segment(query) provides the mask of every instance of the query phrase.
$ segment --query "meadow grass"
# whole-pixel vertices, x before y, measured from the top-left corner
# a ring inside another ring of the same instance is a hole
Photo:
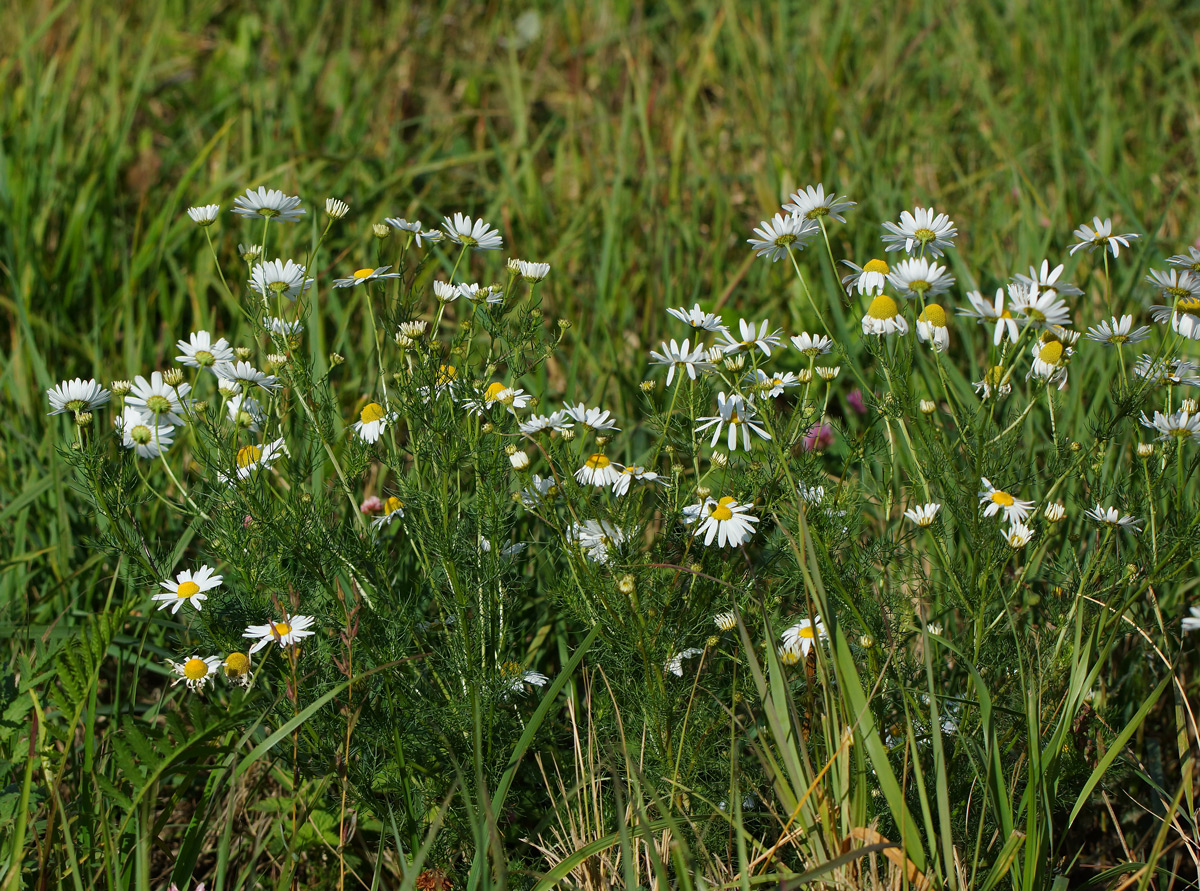
[[[746,249],[750,229],[793,188],[820,180],[860,202],[848,224],[832,232],[836,254],[862,261],[878,252],[878,224],[919,203],[952,213],[962,231],[950,264],[961,285],[987,292],[1044,256],[1064,256],[1071,229],[1096,213],[1145,236],[1113,271],[1112,289],[1132,306],[1148,300],[1142,270],[1200,238],[1200,122],[1193,99],[1200,91],[1200,9],[1126,3],[891,4],[579,3],[556,5],[273,3],[234,9],[211,3],[18,5],[3,21],[0,63],[0,306],[9,332],[0,362],[0,631],[6,642],[0,742],[0,835],[23,841],[2,886],[27,887],[160,887],[182,857],[192,859],[221,891],[281,880],[289,856],[319,864],[339,843],[325,788],[268,759],[264,741],[288,739],[277,727],[243,730],[254,714],[197,715],[165,729],[180,754],[167,763],[138,749],[137,732],[181,707],[163,669],[174,624],[123,609],[128,568],[96,544],[97,526],[46,413],[44,391],[64,377],[116,378],[167,365],[183,332],[205,326],[234,340],[251,333],[183,210],[262,184],[307,196],[342,196],[360,221],[400,215],[432,223],[453,210],[471,211],[498,226],[512,248],[555,269],[540,293],[547,318],[570,320],[563,350],[528,381],[538,392],[569,393],[629,418],[636,410],[647,351],[671,335],[663,307],[693,304],[816,331],[800,286]],[[332,351],[344,356],[346,392],[367,393],[374,366],[363,302],[333,291],[310,335],[311,356],[320,373]],[[356,852],[366,887],[413,882],[435,841],[378,818],[361,830],[377,847]],[[1115,797],[1089,824],[1098,834],[1126,830],[1089,849],[1094,868],[1162,856],[1160,820]],[[618,839],[625,860],[611,867],[629,885],[687,872],[687,851],[641,837]],[[1171,727],[1137,731],[1136,762],[1174,795],[1186,747],[1167,752],[1179,704],[1154,713]],[[139,773],[144,797],[121,807],[74,808],[72,832],[62,833],[64,805],[103,772]],[[529,646],[566,664],[580,640],[549,598],[538,593],[528,608],[542,634]],[[64,640],[86,641],[70,658],[90,683],[66,695],[18,696],[33,676],[46,692]],[[138,827],[133,869],[103,856],[80,862],[71,845],[101,850],[118,812]],[[679,840],[687,834],[649,788],[619,808]],[[799,735],[767,664],[758,677],[780,747]],[[334,235],[316,274],[372,264],[363,242]],[[849,341],[859,321],[842,315],[832,272],[814,265],[815,291],[828,296],[835,337]],[[304,839],[279,840],[277,827],[294,798],[313,802]],[[1089,293],[1087,317],[1100,316],[1102,268],[1089,261],[1075,279]],[[1113,370],[1085,365],[1071,385],[1105,392]],[[1195,569],[1162,599],[1171,609],[1195,600]],[[514,884],[549,867],[530,859],[494,869]],[[1089,430],[1088,400],[1074,400],[1062,429]],[[470,800],[478,828],[497,823],[488,801]],[[954,373],[957,386],[982,376],[979,364]],[[246,735],[238,760],[213,755]],[[203,818],[183,805],[193,795],[209,806]],[[1142,703],[1130,697],[1120,717],[1129,722]],[[185,550],[193,533],[181,525],[177,549]]]

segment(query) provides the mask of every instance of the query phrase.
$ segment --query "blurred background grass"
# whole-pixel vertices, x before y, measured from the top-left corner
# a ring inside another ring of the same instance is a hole
[[[879,222],[919,203],[950,212],[961,233],[950,263],[962,286],[990,286],[1046,256],[1065,259],[1072,227],[1096,214],[1116,217],[1118,230],[1152,234],[1136,247],[1143,261],[1178,252],[1199,237],[1200,5],[1082,2],[897,3],[571,2],[561,4],[268,2],[251,5],[169,0],[161,3],[17,3],[0,22],[0,335],[0,632],[16,651],[30,635],[70,634],[81,616],[100,608],[114,583],[111,563],[84,544],[94,529],[57,454],[59,426],[46,423],[44,390],[65,377],[121,378],[167,366],[177,338],[198,326],[238,338],[239,314],[221,290],[203,238],[183,212],[189,205],[220,201],[226,211],[216,229],[231,265],[240,227],[227,212],[234,194],[261,184],[304,196],[314,227],[326,195],[346,199],[359,226],[338,230],[317,271],[320,282],[374,260],[367,224],[395,214],[434,223],[455,209],[479,214],[501,228],[508,255],[551,262],[554,270],[543,292],[548,315],[574,323],[554,393],[600,394],[620,416],[665,321],[662,307],[696,300],[798,329],[807,320],[793,283],[751,255],[744,238],[789,190],[818,180],[860,202],[847,225],[833,228],[834,253],[862,260],[879,251]],[[367,371],[359,307],[324,289],[320,346],[346,355],[348,375]],[[1138,264],[1117,267],[1117,286],[1138,299]],[[812,270],[829,295],[833,278],[814,262]]]

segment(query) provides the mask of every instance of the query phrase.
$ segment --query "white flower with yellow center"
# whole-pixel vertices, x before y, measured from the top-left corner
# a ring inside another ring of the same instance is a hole
[[[918,297],[922,299],[945,292],[955,283],[955,278],[947,272],[947,268],[919,256],[900,261],[887,276],[888,281],[905,297]]]
[[[1025,547],[1033,537],[1033,532],[1028,526],[1021,522],[1017,521],[1012,521],[1008,530],[1002,532],[1005,539],[1013,549],[1020,549]]]
[[[667,313],[692,327],[696,331],[724,332],[727,328],[722,323],[721,316],[703,311],[699,303],[696,303],[690,311],[684,307],[674,308],[667,308]]]
[[[280,456],[287,453],[285,441],[281,438],[270,443],[262,444],[250,444],[240,447],[235,454],[236,478],[240,480],[245,480],[258,470],[271,466]]]
[[[281,386],[278,378],[258,370],[245,360],[235,362],[219,363],[213,367],[213,371],[221,381],[231,384],[237,385],[236,390],[243,385],[250,386],[257,386],[267,392],[272,392]]]
[[[568,539],[578,544],[586,558],[605,566],[611,562],[613,550],[620,547],[626,541],[626,533],[607,521],[587,520],[581,523],[572,523],[567,532]]]
[[[273,641],[283,648],[296,645],[300,640],[316,633],[308,629],[315,623],[315,618],[306,615],[290,616],[285,615],[282,620],[268,624],[248,626],[242,637],[258,640],[249,649],[250,656]]]
[[[666,481],[662,479],[658,473],[650,471],[639,465],[628,465],[621,469],[617,480],[613,485],[614,494],[619,497],[624,496],[629,490],[633,480],[649,484],[657,482],[666,485]]]
[[[909,330],[908,322],[900,315],[898,306],[895,300],[889,296],[881,293],[873,299],[866,313],[862,318],[862,332],[866,335],[884,336],[896,333],[906,335]]]
[[[1057,523],[1063,520],[1066,514],[1065,506],[1061,503],[1051,503],[1046,505],[1043,512],[1044,516],[1049,523]]]
[[[1190,616],[1182,618],[1181,629],[1182,633],[1187,633],[1200,630],[1200,606],[1189,607]]]
[[[54,415],[70,412],[77,414],[92,411],[107,404],[111,398],[111,392],[101,386],[93,379],[85,381],[79,377],[73,380],[65,380],[55,387],[46,391],[51,408],[47,415]]]
[[[500,667],[500,675],[507,692],[512,693],[525,693],[527,687],[543,687],[549,683],[549,677],[537,671],[524,669],[520,664],[514,661],[504,662]]]
[[[1029,320],[1030,324],[1043,329],[1059,326],[1069,326],[1071,322],[1070,311],[1064,300],[1052,291],[1041,292],[1022,284],[1009,284],[1008,289],[1011,309],[1015,316]]]
[[[1044,259],[1039,267],[1030,266],[1028,275],[1018,273],[1012,277],[1014,281],[1038,291],[1051,291],[1065,297],[1082,295],[1083,291],[1072,283],[1059,281],[1065,267],[1061,263],[1052,270],[1049,266],[1049,261]]]
[[[126,407],[122,414],[114,418],[114,424],[121,434],[123,448],[135,450],[138,456],[150,459],[156,458],[173,444],[174,427],[168,424],[158,423],[153,416],[134,408]]]
[[[1097,502],[1094,508],[1085,511],[1085,516],[1102,525],[1133,532],[1134,533],[1140,532],[1144,522],[1130,515],[1122,515],[1118,509],[1111,507],[1105,508]]]
[[[296,222],[307,212],[300,206],[301,198],[287,195],[278,190],[268,190],[264,187],[260,187],[256,190],[248,189],[246,195],[235,198],[233,212],[246,217],[260,217],[283,222]]]
[[[548,430],[560,430],[573,428],[574,424],[567,420],[567,414],[562,410],[558,410],[547,416],[533,415],[525,421],[519,423],[519,431],[526,435],[533,435]]]
[[[353,287],[373,281],[377,281],[398,279],[402,277],[400,273],[389,273],[390,265],[373,268],[364,268],[354,271],[351,276],[334,280],[333,288],[342,288]]]
[[[1188,254],[1173,255],[1166,260],[1170,265],[1200,274],[1200,250],[1196,247],[1188,247]]]
[[[1141,418],[1142,425],[1155,430],[1160,434],[1158,439],[1163,440],[1174,438],[1181,442],[1191,439],[1200,438],[1200,414],[1181,411],[1177,413],[1165,414],[1155,410],[1153,419],[1148,418],[1143,411]]]
[[[736,627],[737,623],[736,615],[733,611],[729,611],[718,614],[714,618],[714,623],[719,630],[723,632],[729,631]]]
[[[1001,513],[1011,523],[1025,522],[1033,506],[1033,502],[1018,499],[1008,492],[998,489],[986,478],[981,478],[981,482],[984,488],[979,494],[980,507],[984,507],[984,517],[990,517]]]
[[[1158,386],[1200,386],[1200,367],[1186,359],[1158,359],[1143,353],[1136,362],[1133,371],[1135,376],[1152,382]]]
[[[819,183],[815,186],[810,185],[793,193],[790,197],[791,203],[783,205],[782,209],[786,212],[806,219],[816,221],[826,216],[841,223],[846,222],[841,212],[855,206],[856,202],[850,201],[843,196],[836,196],[832,193],[826,195],[823,184]]]
[[[703,649],[691,647],[693,648],[687,648],[671,656],[664,665],[664,671],[681,678],[683,674],[683,661],[703,654]]]
[[[531,401],[532,397],[526,394],[524,390],[511,387],[499,382],[492,382],[480,395],[477,399],[467,401],[463,403],[464,407],[478,415],[498,404],[503,406],[510,413],[515,415],[517,410],[526,408]]]
[[[176,357],[176,361],[183,365],[198,368],[211,368],[220,362],[232,362],[235,357],[234,351],[224,337],[213,341],[209,332],[202,330],[190,333],[188,340],[179,340],[176,345],[181,354]]]
[[[444,217],[442,227],[448,237],[451,241],[464,247],[479,251],[500,250],[504,244],[500,233],[481,219],[474,220],[470,217],[456,212],[452,219],[448,216]]]
[[[787,388],[798,386],[801,382],[795,373],[790,372],[770,374],[760,369],[756,369],[753,373],[744,377],[743,382],[746,386],[767,398],[774,398],[783,394]]]
[[[944,352],[949,347],[949,335],[946,314],[943,307],[935,303],[931,303],[926,305],[917,318],[916,323],[917,336],[920,341],[929,343],[932,349],[937,352]]]
[[[393,520],[404,517],[404,503],[398,498],[394,496],[389,496],[383,503],[383,511],[381,515],[373,519],[372,524],[374,528],[378,529],[391,524]]]
[[[166,383],[161,372],[154,371],[149,381],[141,375],[135,377],[131,391],[125,398],[126,406],[156,417],[159,421],[179,426],[184,426],[183,414],[187,403],[186,397],[192,386],[184,381],[174,388]]]
[[[695,533],[697,537],[703,534],[705,546],[711,546],[715,540],[719,547],[737,547],[749,540],[759,519],[748,513],[753,505],[740,503],[730,496],[725,496],[719,499],[707,498],[703,503],[690,506],[684,509],[684,522],[690,524],[699,524]]]
[[[957,313],[976,319],[979,324],[994,322],[993,344],[998,346],[1006,334],[1011,343],[1016,343],[1019,337],[1019,328],[1011,311],[1004,306],[1008,291],[1004,288],[998,288],[993,302],[987,301],[979,291],[969,291],[966,296],[971,305],[971,309],[959,308]]]
[[[230,398],[227,404],[227,411],[230,419],[238,427],[254,433],[260,433],[266,420],[266,414],[262,405],[252,396],[241,394],[237,394]]]
[[[249,286],[262,295],[265,303],[267,298],[282,296],[293,302],[313,285],[314,279],[307,277],[305,267],[290,260],[277,259],[263,263],[256,263],[251,270],[251,278],[248,282]]]
[[[212,224],[217,218],[220,208],[220,204],[211,204],[187,208],[187,214],[191,219],[195,223],[202,227],[206,227]]]
[[[812,238],[820,231],[820,226],[816,222],[794,214],[786,215],[776,214],[772,220],[761,221],[760,227],[754,229],[754,237],[747,239],[757,256],[769,258],[773,263],[785,257],[793,250],[799,251],[804,249]]]
[[[531,510],[542,506],[543,502],[552,499],[558,495],[558,486],[553,478],[544,478],[535,473],[531,477],[530,485],[522,489],[518,496],[523,506]]]
[[[1065,386],[1068,378],[1066,363],[1072,352],[1056,339],[1036,342],[1030,349],[1034,361],[1025,379],[1032,377],[1049,384],[1056,384],[1061,391]]]
[[[249,687],[251,680],[251,663],[247,654],[240,652],[232,652],[221,663],[224,675],[229,682],[245,687]]]
[[[842,264],[854,271],[843,276],[841,282],[848,294],[852,294],[856,289],[860,295],[872,297],[882,293],[887,283],[887,278],[891,270],[888,263],[880,258],[873,258],[861,267],[849,260],[843,260]]]
[[[575,406],[568,406],[563,410],[568,417],[583,426],[595,432],[603,432],[608,431],[619,432],[620,428],[615,426],[609,411],[596,408],[589,408],[582,402]]]
[[[807,332],[803,332],[793,336],[789,339],[796,350],[812,359],[830,353],[834,343],[829,337],[822,335],[812,335]]]
[[[698,345],[694,351],[690,347],[690,340],[686,338],[680,346],[673,338],[669,345],[665,342],[661,343],[662,352],[651,351],[651,365],[668,365],[667,387],[671,385],[677,369],[683,370],[692,381],[697,379],[697,370],[705,371],[711,370],[713,366],[706,359],[706,351]]]
[[[536,262],[521,260],[515,260],[515,270],[521,277],[524,281],[530,284],[535,284],[544,280],[548,275],[550,271],[550,264],[543,262]]]
[[[1083,224],[1072,233],[1079,241],[1070,248],[1071,255],[1082,249],[1086,249],[1089,253],[1098,248],[1104,251],[1110,251],[1114,258],[1118,257],[1120,247],[1129,247],[1129,242],[1141,236],[1136,233],[1129,233],[1118,235],[1112,233],[1112,224],[1111,219],[1102,220],[1095,215],[1091,226]]]
[[[941,503],[927,503],[905,511],[904,516],[913,523],[919,527],[928,527],[932,525],[941,507]]]
[[[217,656],[203,657],[194,655],[181,662],[167,661],[176,677],[172,684],[174,686],[181,682],[186,682],[187,687],[194,691],[202,690],[215,676],[221,664],[221,660]]]
[[[161,581],[160,586],[166,590],[153,596],[151,600],[159,602],[159,610],[171,607],[172,614],[176,614],[183,603],[190,603],[200,612],[202,602],[208,598],[206,592],[221,586],[223,578],[207,565],[203,565],[197,572],[186,570],[179,572],[174,581]]]
[[[1088,329],[1086,336],[1091,341],[1119,347],[1129,344],[1134,344],[1144,340],[1149,337],[1150,330],[1149,326],[1132,327],[1133,315],[1126,314],[1119,318],[1114,317]]]
[[[779,329],[769,334],[769,321],[765,320],[758,326],[744,319],[739,319],[740,340],[727,330],[721,332],[725,340],[717,345],[725,355],[735,355],[742,351],[748,351],[758,348],[766,356],[770,357],[773,349],[782,343],[782,333]]]
[[[886,234],[881,237],[888,252],[902,250],[910,254],[916,250],[935,258],[942,256],[944,249],[953,246],[953,240],[957,235],[957,230],[947,214],[935,212],[933,208],[916,207],[913,212],[903,211],[899,223],[885,222],[883,226]]]
[[[710,427],[714,428],[710,448],[715,447],[723,429],[727,428],[727,448],[731,451],[737,450],[740,430],[742,447],[746,452],[751,450],[751,431],[764,440],[771,440],[771,435],[755,421],[754,405],[735,393],[728,396],[723,391],[718,394],[718,415],[703,417],[696,419],[700,422],[696,428],[696,434]]]
[[[822,620],[819,616],[812,620],[805,619],[793,625],[784,631],[781,636],[784,647],[796,648],[802,657],[807,657],[808,653],[818,639],[827,639],[827,633]]]
[[[582,485],[591,485],[597,487],[606,487],[614,485],[620,480],[622,465],[615,464],[605,455],[601,453],[594,453],[587,458],[584,464],[575,474],[576,480]]]
[[[268,330],[275,334],[285,337],[289,337],[297,335],[303,332],[304,328],[303,324],[298,321],[290,321],[275,317],[269,317],[266,326]]]
[[[353,424],[356,435],[365,441],[372,444],[378,441],[381,435],[386,429],[388,423],[396,417],[396,412],[388,413],[379,403],[370,402],[361,409],[359,420]]]
[[[1002,396],[1006,396],[1010,393],[1012,388],[1010,378],[1004,365],[1001,364],[989,367],[980,381],[973,382],[974,389],[986,400],[995,392]]]

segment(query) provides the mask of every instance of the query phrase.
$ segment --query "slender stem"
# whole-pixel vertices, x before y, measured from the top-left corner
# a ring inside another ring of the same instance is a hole
[[[212,240],[210,227],[205,226],[204,229],[209,249],[214,261],[218,274],[228,296],[233,300],[233,294],[226,280]]]
[[[1149,509],[1152,541],[1152,552],[1153,558],[1157,564],[1156,515],[1153,494],[1151,487],[1148,466],[1148,459],[1143,458],[1142,462],[1147,494],[1147,500]]]

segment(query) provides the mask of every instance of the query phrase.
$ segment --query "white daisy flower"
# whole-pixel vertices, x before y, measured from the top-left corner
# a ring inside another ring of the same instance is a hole
[[[1189,607],[1190,616],[1182,618],[1181,627],[1182,633],[1188,633],[1194,631],[1200,630],[1200,606]]]
[[[773,348],[778,347],[782,342],[782,333],[779,329],[769,334],[769,320],[764,320],[758,328],[752,321],[739,320],[740,339],[736,338],[727,330],[721,332],[725,340],[717,346],[726,354],[735,355],[744,350],[751,350],[756,347],[769,357]]]
[[[190,333],[189,340],[179,340],[176,345],[181,354],[175,357],[177,362],[186,366],[198,368],[210,368],[219,362],[229,362],[234,360],[235,354],[225,338],[219,338],[214,342],[209,332],[203,330]]]
[[[1056,384],[1060,390],[1065,387],[1067,380],[1067,371],[1066,362],[1073,351],[1066,347],[1059,341],[1053,340],[1035,342],[1030,349],[1033,361],[1030,369],[1026,376],[1027,381],[1032,377],[1049,384]]]
[[[202,227],[206,227],[212,224],[217,218],[220,208],[220,204],[210,204],[201,206],[191,207],[187,209],[187,215],[196,223]]]
[[[481,219],[474,220],[470,217],[456,212],[452,219],[448,216],[444,217],[442,225],[447,237],[455,243],[479,251],[502,249],[503,243],[501,235]]]
[[[1045,519],[1051,523],[1057,523],[1063,520],[1066,513],[1065,506],[1061,503],[1056,503],[1047,504],[1043,512]]]
[[[584,464],[575,474],[575,479],[582,485],[591,485],[597,487],[607,487],[615,485],[620,478],[622,466],[614,463],[605,455],[601,453],[594,453],[587,458]]]
[[[249,687],[251,682],[251,663],[247,654],[239,652],[234,652],[229,654],[221,664],[225,677],[230,683],[237,684],[243,687]]]
[[[818,639],[827,639],[827,633],[822,620],[819,616],[812,620],[802,620],[788,628],[781,635],[784,647],[793,647],[799,650],[801,657],[807,657],[808,653]]]
[[[194,691],[202,690],[216,674],[221,664],[221,660],[217,656],[203,657],[193,655],[182,662],[167,661],[176,677],[172,684],[174,686],[181,682],[186,682],[187,687]]]
[[[499,556],[505,559],[510,559],[522,553],[527,549],[529,543],[523,542],[513,542],[501,545],[498,549]],[[493,549],[493,544],[489,539],[481,537],[478,542],[480,548],[483,553],[491,553]]]
[[[807,332],[803,332],[790,338],[791,343],[797,351],[811,358],[830,353],[834,343],[829,337],[822,335],[811,335]]]
[[[586,558],[605,566],[611,562],[612,551],[622,545],[626,538],[625,532],[606,521],[588,520],[581,523],[572,523],[568,530],[568,538],[579,545]]]
[[[1019,317],[1028,319],[1036,327],[1045,328],[1056,326],[1069,326],[1071,322],[1071,313],[1065,302],[1053,291],[1039,292],[1027,286],[1018,284],[1010,284],[1008,288],[1012,313]]]
[[[722,323],[721,316],[701,310],[700,304],[696,303],[691,310],[682,307],[676,308],[670,307],[666,310],[668,314],[687,324],[697,331],[725,332],[726,328]]]
[[[1012,389],[1010,378],[1004,365],[1000,364],[991,367],[986,371],[982,380],[973,382],[974,390],[986,400],[991,397],[993,391],[1002,397],[1010,394]]]
[[[282,386],[275,376],[266,374],[256,369],[246,361],[238,361],[227,363],[220,363],[212,367],[214,372],[220,380],[240,386],[244,384],[257,386],[265,391],[270,392]]]
[[[342,200],[330,197],[325,200],[325,212],[332,220],[341,220],[349,213],[349,205]]]
[[[818,183],[815,187],[811,185],[790,195],[791,202],[781,207],[785,212],[814,221],[826,216],[841,223],[846,222],[841,212],[856,205],[856,202],[849,201],[844,196],[826,195],[822,184]]]
[[[1013,549],[1020,549],[1025,547],[1033,537],[1033,531],[1026,525],[1019,521],[1011,521],[1009,529],[1002,532],[1003,536]]]
[[[1185,359],[1156,359],[1146,354],[1142,354],[1135,364],[1133,371],[1136,377],[1152,381],[1159,386],[1200,386],[1200,366]]]
[[[402,231],[406,231],[418,237],[422,231],[422,222],[418,220],[410,222],[403,218],[393,218],[384,218],[384,223],[393,228]]]
[[[1018,499],[1009,493],[998,489],[986,478],[980,478],[984,489],[979,494],[980,507],[984,507],[984,517],[990,517],[1002,512],[1005,518],[1012,524],[1024,522],[1028,517],[1034,503]]]
[[[1029,270],[1029,275],[1017,274],[1013,276],[1013,281],[1034,290],[1043,292],[1052,291],[1063,297],[1079,296],[1084,293],[1080,288],[1068,282],[1060,282],[1059,279],[1064,269],[1064,265],[1060,264],[1051,271],[1048,260],[1043,260],[1039,268],[1031,266]]]
[[[1157,439],[1164,440],[1172,438],[1183,440],[1200,438],[1200,414],[1181,411],[1177,413],[1166,414],[1155,410],[1153,419],[1148,418],[1144,412],[1140,415],[1142,426],[1156,430],[1160,434]]]
[[[677,369],[683,369],[691,380],[696,380],[697,370],[706,371],[714,367],[705,359],[705,350],[698,345],[695,350],[690,350],[690,339],[685,339],[681,347],[673,338],[669,345],[665,342],[661,344],[662,353],[651,351],[651,364],[664,365],[668,366],[667,387],[672,384],[674,375]]]
[[[624,496],[630,489],[631,481],[635,480],[646,483],[659,482],[666,486],[666,481],[657,473],[653,471],[647,471],[644,467],[637,465],[628,465],[621,469],[617,480],[613,485],[614,494],[619,497]]]
[[[121,432],[123,448],[135,450],[138,456],[153,459],[169,449],[173,442],[174,426],[164,423],[156,423],[154,416],[144,413],[136,408],[126,407],[123,412],[114,419],[114,425]]]
[[[688,524],[699,524],[695,534],[698,538],[703,533],[705,546],[711,546],[715,538],[719,547],[737,547],[750,539],[754,532],[754,526],[760,520],[748,513],[753,505],[739,503],[733,497],[725,496],[719,499],[706,498],[704,502],[684,508],[684,522]]]
[[[797,215],[784,216],[777,213],[772,220],[763,221],[760,226],[754,230],[755,238],[746,239],[758,256],[765,257],[774,262],[787,256],[790,250],[803,250],[811,239],[821,230],[816,222]]]
[[[1136,233],[1130,233],[1119,235],[1113,235],[1111,219],[1102,220],[1095,215],[1091,227],[1084,223],[1072,233],[1080,241],[1070,248],[1070,254],[1074,255],[1078,250],[1085,249],[1091,252],[1098,248],[1111,251],[1113,258],[1118,257],[1120,247],[1129,247],[1129,242],[1141,236]]]
[[[949,274],[946,267],[929,261],[921,256],[902,260],[894,266],[886,279],[905,297],[916,297],[925,298],[945,292],[955,283],[955,277]]]
[[[736,627],[737,621],[736,615],[732,610],[715,615],[713,620],[715,625],[720,631],[725,632],[729,631]]]
[[[389,423],[397,418],[395,412],[389,413],[379,404],[375,402],[370,402],[360,410],[360,419],[353,424],[354,432],[367,443],[373,443],[377,442]]]
[[[476,283],[463,283],[458,286],[459,295],[476,305],[491,304],[501,304],[503,300],[502,290],[494,286],[482,286]]]
[[[567,416],[582,426],[596,432],[612,431],[619,432],[620,428],[615,426],[608,410],[602,410],[598,408],[589,408],[582,402],[575,406],[568,406],[563,410]]]
[[[452,284],[440,281],[433,281],[433,287],[434,295],[441,303],[446,304],[453,302],[458,299],[461,293],[457,285]]]
[[[889,296],[881,293],[874,298],[862,320],[861,325],[863,333],[867,335],[885,336],[895,333],[902,335],[907,335],[909,328],[908,322],[900,315],[898,306],[895,300]]]
[[[957,235],[957,230],[946,213],[937,213],[931,208],[916,207],[912,213],[906,211],[902,212],[899,223],[885,222],[883,226],[886,233],[882,238],[888,252],[902,250],[909,254],[913,253],[914,247],[923,248],[926,253],[935,258],[942,256],[944,249],[953,246],[953,240]]]
[[[905,511],[904,516],[919,527],[928,527],[932,525],[941,507],[941,503],[927,503]]]
[[[230,397],[227,406],[227,411],[230,419],[236,425],[253,433],[260,433],[266,420],[266,413],[263,407],[254,397],[240,393]]]
[[[987,301],[979,291],[969,291],[966,296],[971,304],[971,309],[958,308],[958,314],[976,319],[979,324],[994,322],[993,344],[998,346],[1006,333],[1010,342],[1015,344],[1019,338],[1019,328],[1010,310],[1004,306],[1008,291],[1004,288],[997,288],[994,303]]]
[[[714,428],[710,448],[715,447],[723,428],[728,427],[727,448],[731,451],[736,450],[739,429],[741,433],[742,447],[745,451],[750,451],[751,447],[750,433],[753,432],[764,440],[771,440],[771,435],[754,420],[755,411],[752,403],[746,401],[742,396],[735,394],[727,396],[723,391],[718,394],[718,414],[714,416],[697,418],[696,434],[710,427]]]
[[[671,656],[664,665],[664,671],[678,677],[682,677],[683,673],[682,665],[684,660],[700,655],[704,652],[702,648],[687,648],[682,651]]]
[[[252,244],[238,243],[237,248],[238,255],[246,262],[250,263],[261,256],[263,249],[261,244]]]
[[[375,268],[364,268],[356,270],[351,276],[334,280],[333,287],[338,288],[354,287],[372,281],[376,281],[397,279],[402,277],[400,273],[388,273],[390,264]]]
[[[747,386],[766,398],[774,398],[780,396],[790,387],[798,386],[801,382],[795,373],[791,372],[780,374],[769,374],[761,369],[756,369],[753,373],[743,377],[743,383]]]
[[[79,413],[93,411],[107,404],[111,398],[111,392],[101,386],[93,379],[85,381],[79,377],[73,380],[65,380],[55,387],[46,390],[51,409],[48,415],[55,415],[67,412]]]
[[[1105,508],[1097,502],[1094,508],[1085,511],[1085,516],[1099,524],[1129,531],[1136,533],[1141,531],[1144,522],[1130,515],[1123,515],[1114,507]]]
[[[798,493],[802,501],[808,504],[820,504],[824,499],[826,494],[823,485],[815,485],[809,486],[803,481],[798,481]]]
[[[545,501],[556,497],[558,493],[558,487],[553,478],[544,478],[535,473],[531,479],[531,485],[523,488],[518,495],[520,502],[528,509],[534,509],[540,506]]]
[[[915,321],[918,339],[922,342],[928,342],[936,352],[944,352],[949,347],[949,335],[945,310],[939,304],[931,303],[926,305]]]
[[[303,332],[304,328],[303,324],[298,321],[289,321],[275,317],[269,317],[266,326],[268,330],[277,335],[284,337],[288,337],[297,335]],[[225,361],[233,361],[232,357]]]
[[[526,394],[523,389],[513,388],[499,382],[492,382],[485,390],[477,394],[477,398],[465,400],[462,406],[476,414],[482,414],[493,406],[498,404],[502,405],[512,414],[516,415],[516,410],[525,408],[530,404],[532,397]]]
[[[505,662],[500,667],[502,681],[508,693],[524,693],[527,686],[542,687],[549,683],[549,677],[537,671],[523,669],[518,662]]]
[[[277,259],[263,263],[256,263],[251,270],[251,278],[248,283],[252,289],[260,293],[265,298],[281,295],[293,301],[312,286],[314,279],[306,277],[305,267],[290,260]]]
[[[297,645],[301,639],[314,635],[314,631],[309,630],[315,622],[314,617],[305,615],[291,616],[285,615],[281,621],[263,625],[250,625],[244,633],[242,637],[258,640],[249,650],[250,656],[274,640],[281,648]]]
[[[852,294],[856,290],[862,295],[872,297],[882,293],[887,283],[887,277],[890,273],[890,267],[884,259],[874,258],[861,267],[849,260],[843,260],[841,263],[854,271],[842,277],[841,281],[848,294]]]
[[[280,438],[270,443],[260,444],[248,444],[238,449],[235,456],[236,472],[237,479],[242,480],[247,479],[253,473],[260,469],[271,466],[281,455],[287,454],[286,443]]]
[[[160,586],[166,590],[153,596],[152,601],[159,602],[158,610],[171,607],[172,614],[176,614],[184,603],[190,603],[199,612],[202,602],[207,599],[207,592],[220,586],[223,580],[222,575],[216,575],[214,569],[204,565],[195,572],[184,570],[178,573],[174,581],[169,580],[160,582]]]
[[[176,426],[184,426],[184,420],[181,416],[188,404],[186,398],[191,389],[191,384],[182,381],[176,388],[165,383],[162,372],[154,371],[149,381],[143,376],[135,376],[131,391],[125,398],[126,405]]]
[[[550,271],[550,264],[543,262],[534,262],[522,260],[515,260],[515,271],[522,279],[528,283],[533,284],[543,281],[548,275]]]
[[[1111,322],[1106,320],[1088,329],[1086,337],[1092,341],[1119,347],[1128,344],[1134,344],[1144,340],[1149,337],[1150,330],[1149,326],[1141,326],[1135,329],[1132,328],[1133,316],[1127,313],[1118,320],[1115,316],[1111,318]]]
[[[1178,268],[1186,269],[1198,274],[1200,274],[1200,250],[1195,247],[1188,247],[1188,254],[1183,254],[1171,256],[1166,260],[1169,264]]]
[[[235,198],[233,212],[246,217],[262,217],[283,222],[296,222],[307,212],[300,206],[301,198],[294,196],[287,196],[279,190],[267,190],[264,186],[256,190],[248,189],[246,195]]]
[[[570,428],[574,426],[567,418],[566,412],[559,410],[547,416],[536,415],[532,416],[525,421],[519,423],[519,431],[526,435],[533,435],[548,430],[560,430]]]
[[[398,498],[394,496],[390,496],[384,500],[381,515],[372,520],[372,524],[373,528],[378,529],[384,526],[390,525],[393,520],[404,517],[404,503]]]

